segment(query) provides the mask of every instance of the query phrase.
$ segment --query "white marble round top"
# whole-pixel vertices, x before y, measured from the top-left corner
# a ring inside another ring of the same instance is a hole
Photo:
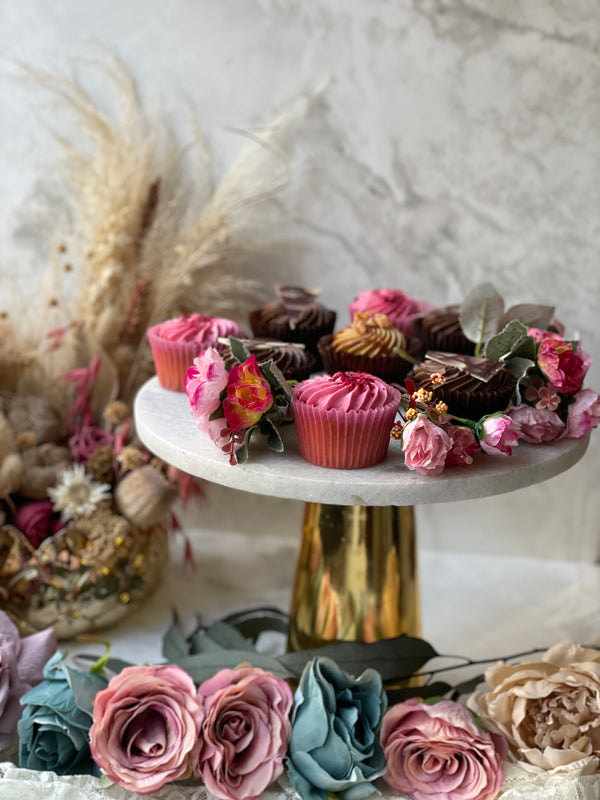
[[[391,441],[387,459],[368,469],[338,470],[315,466],[300,458],[293,425],[283,426],[281,431],[286,450],[282,455],[269,450],[263,437],[258,435],[251,441],[249,462],[231,466],[228,457],[198,430],[189,410],[185,394],[162,389],[155,376],[143,386],[136,396],[134,414],[138,434],[145,445],[159,457],[186,472],[222,485],[254,493],[299,500],[341,505],[409,505],[464,500],[505,493],[543,481],[570,468],[583,456],[588,446],[589,435],[579,440],[567,439],[542,445],[518,444],[511,457],[477,454],[473,466],[448,468],[438,477],[425,477],[404,467],[399,441]]]

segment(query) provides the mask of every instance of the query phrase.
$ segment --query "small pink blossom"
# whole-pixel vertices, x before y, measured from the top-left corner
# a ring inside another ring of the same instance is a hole
[[[469,465],[473,463],[473,456],[480,448],[473,431],[471,428],[460,426],[451,426],[446,429],[451,439],[451,447],[446,457],[445,466],[460,465],[464,464]]]
[[[520,434],[520,425],[505,414],[499,413],[485,418],[482,423],[483,435],[480,439],[480,445],[483,451],[492,455],[512,455],[512,447],[517,445]]]
[[[513,420],[520,425],[522,438],[527,442],[536,444],[553,441],[560,437],[565,427],[564,423],[556,412],[547,408],[534,407],[524,404],[510,409],[508,413]]]
[[[590,389],[582,389],[574,395],[574,401],[568,408],[566,436],[570,438],[580,438],[600,424],[600,399],[599,395]]]
[[[425,414],[418,414],[415,420],[407,424],[402,433],[402,448],[404,452],[405,465],[408,469],[415,470],[423,475],[438,475],[443,471],[447,456],[451,448],[451,438],[443,429],[434,423]]]
[[[189,368],[185,376],[184,386],[192,414],[202,429],[208,423],[210,416],[219,406],[221,393],[226,388],[229,375],[222,357],[215,348],[210,347],[194,359],[193,366]]]
[[[536,403],[536,408],[541,409],[546,409],[550,411],[555,411],[560,404],[560,397],[553,386],[549,385],[550,386],[542,386],[537,393],[538,399]]]

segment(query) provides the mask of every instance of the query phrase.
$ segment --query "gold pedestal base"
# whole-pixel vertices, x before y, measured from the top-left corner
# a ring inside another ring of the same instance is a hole
[[[420,636],[420,607],[418,590],[414,512],[412,506],[341,506],[316,503],[306,503],[302,546],[298,562],[292,600],[289,639],[289,650],[309,649],[338,641],[355,641],[370,642],[403,634]]]

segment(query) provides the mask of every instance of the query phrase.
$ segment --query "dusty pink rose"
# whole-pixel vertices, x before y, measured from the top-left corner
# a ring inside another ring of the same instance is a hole
[[[505,414],[495,414],[484,419],[482,423],[483,434],[480,438],[480,445],[483,451],[492,455],[512,455],[512,447],[517,445],[520,434],[520,427],[518,423]]]
[[[215,348],[209,347],[194,359],[193,366],[188,369],[184,381],[184,386],[192,414],[198,423],[203,427],[208,421],[210,416],[219,406],[221,393],[226,387],[229,375],[222,358]]]
[[[553,441],[560,437],[565,427],[564,423],[556,412],[547,408],[532,407],[525,404],[510,409],[508,414],[521,428],[521,436],[526,442],[535,443],[540,443]]]
[[[110,681],[108,687],[97,694],[94,701],[93,722],[90,732],[90,749],[94,760],[113,782],[131,791],[146,794],[155,792],[167,783],[183,776],[190,771],[190,756],[197,742],[204,715],[201,699],[197,695],[193,681],[183,669],[172,665],[127,667]]]
[[[438,475],[443,471],[448,453],[451,447],[451,440],[449,435],[440,427],[434,423],[424,414],[418,414],[415,420],[406,425],[402,434],[402,448],[404,452],[404,459],[406,467],[425,475]]]
[[[467,427],[459,426],[451,426],[446,429],[451,439],[451,448],[446,457],[445,466],[458,465],[472,465],[474,453],[480,449],[479,445],[472,429]]]
[[[574,401],[568,408],[566,436],[572,438],[579,438],[585,435],[589,431],[597,427],[600,422],[600,396],[590,389],[583,389],[575,394]]]
[[[56,650],[56,638],[53,629],[47,629],[23,638],[20,637],[18,629],[4,612],[0,611],[0,751],[11,744],[22,710],[18,699],[43,680],[43,667]]]
[[[268,382],[262,375],[255,355],[253,354],[247,360],[231,368],[227,385],[227,394],[223,402],[223,408],[228,425],[234,433],[248,428],[257,423],[262,415],[273,405],[273,396]]]
[[[388,770],[383,779],[396,791],[404,793],[415,800],[494,800],[502,784],[501,758],[507,753],[506,743],[502,737],[492,735],[478,728],[468,710],[453,701],[441,701],[432,705],[426,705],[413,699],[396,705],[389,709],[384,716],[380,736],[380,741],[385,754]]]
[[[202,727],[202,745],[194,771],[197,776],[201,776],[208,790],[217,797],[226,800],[251,800],[259,796],[283,771],[283,762],[291,735],[291,725],[289,716],[293,701],[291,689],[285,681],[258,668],[244,667],[233,670],[224,669],[200,685],[198,692],[205,704],[206,717]]]
[[[15,516],[15,527],[22,532],[35,549],[47,538],[52,536],[64,527],[59,515],[53,512],[53,503],[49,500],[26,502],[19,507]]]
[[[579,345],[566,342],[559,338],[548,337],[541,340],[537,355],[538,366],[551,384],[564,395],[571,395],[580,389],[590,364],[590,357],[582,351]]]
[[[562,340],[562,334],[558,332],[536,328],[529,328],[528,333],[534,340],[539,342],[546,338],[551,338],[559,340]],[[564,334],[564,326],[561,326],[563,331]]]

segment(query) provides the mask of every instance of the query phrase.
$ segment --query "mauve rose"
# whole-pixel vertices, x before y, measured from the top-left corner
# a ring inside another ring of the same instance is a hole
[[[181,668],[171,665],[128,667],[111,679],[107,688],[97,694],[94,701],[93,722],[90,732],[90,750],[95,761],[111,780],[126,789],[143,794],[153,793],[166,784],[189,773],[192,751],[197,745],[204,712],[191,677]]]
[[[283,759],[286,753],[291,733],[289,715],[293,700],[291,689],[285,681],[257,668],[243,667],[233,670],[225,668],[199,686],[198,693],[204,702],[206,714],[201,733],[202,744],[194,770],[196,776],[201,776],[206,786],[213,795],[224,800],[254,800],[283,772]]]
[[[47,538],[52,536],[65,527],[59,515],[53,512],[53,503],[49,500],[25,502],[19,507],[15,516],[15,527],[22,532],[35,549]]]
[[[512,446],[517,446],[520,433],[520,427],[518,423],[505,414],[495,414],[483,419],[481,424],[483,434],[480,438],[480,445],[483,451],[492,455],[512,455]]]
[[[193,366],[188,369],[184,381],[184,387],[192,414],[201,427],[209,421],[209,417],[219,406],[221,393],[226,387],[229,375],[222,358],[215,348],[209,347],[193,360]]]
[[[235,432],[247,429],[258,422],[260,418],[273,404],[273,396],[268,382],[262,375],[255,355],[254,354],[241,364],[234,366],[230,371],[227,386],[227,393],[223,403],[224,414],[230,429]]]
[[[53,629],[44,630],[21,639],[18,630],[5,613],[0,610],[0,750],[8,747],[11,743],[22,712],[19,698],[43,680],[43,669],[45,664],[56,649],[56,638]]]
[[[537,408],[525,404],[509,409],[508,414],[513,420],[520,425],[521,437],[527,442],[536,444],[553,441],[560,437],[565,427],[564,423],[556,412],[547,408]]]
[[[580,438],[600,424],[600,396],[590,389],[582,389],[574,395],[574,402],[568,406],[568,410],[566,436],[572,438]]]
[[[394,706],[385,713],[379,738],[387,760],[387,772],[383,778],[395,791],[404,793],[414,800],[491,800],[496,797],[502,783],[501,757],[507,753],[506,741],[501,737],[492,735],[478,728],[469,711],[453,701],[441,701],[432,705],[427,705],[412,699]]]
[[[404,461],[407,468],[428,476],[440,474],[444,468],[447,456],[451,448],[451,440],[447,433],[423,414],[418,414],[415,420],[406,425],[402,434],[402,448],[404,452]]]
[[[539,346],[537,356],[538,366],[550,383],[564,395],[571,395],[580,389],[591,362],[589,355],[583,352],[578,342],[574,345],[559,338],[549,338],[543,338]]]
[[[449,426],[446,430],[451,440],[451,449],[448,451],[445,462],[445,466],[460,465],[464,464],[469,465],[473,463],[473,456],[480,448],[472,429],[464,426]]]

